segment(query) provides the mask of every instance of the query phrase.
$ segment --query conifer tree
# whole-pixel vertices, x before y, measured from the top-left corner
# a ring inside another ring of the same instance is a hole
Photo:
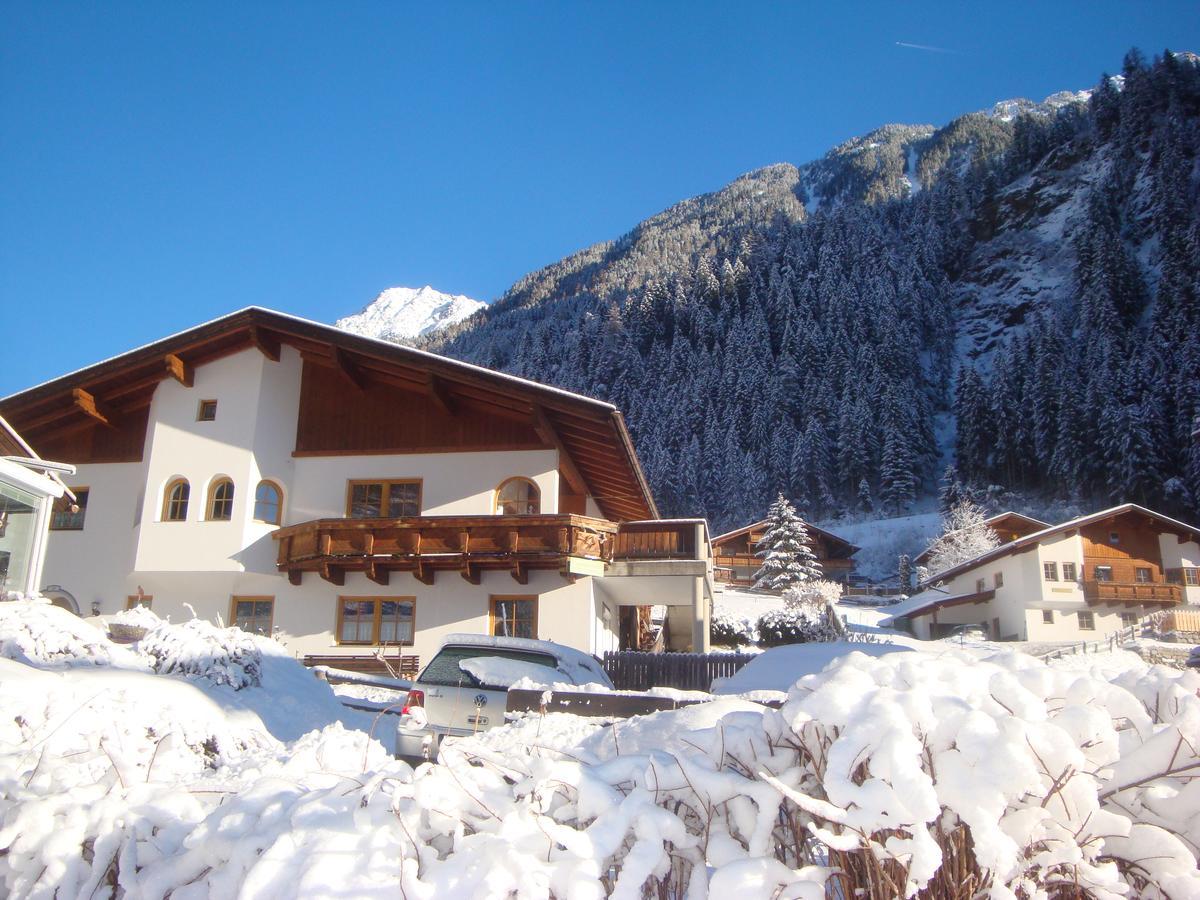
[[[822,574],[820,565],[813,551],[807,530],[793,505],[780,493],[768,511],[766,532],[756,545],[757,556],[763,559],[763,564],[755,574],[754,587],[772,590],[781,590],[791,585],[820,579]]]

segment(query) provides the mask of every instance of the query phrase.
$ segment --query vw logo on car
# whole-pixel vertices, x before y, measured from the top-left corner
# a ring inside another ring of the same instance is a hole
[[[487,695],[481,693],[474,696],[474,705],[477,707],[482,707],[487,705],[488,699]]]

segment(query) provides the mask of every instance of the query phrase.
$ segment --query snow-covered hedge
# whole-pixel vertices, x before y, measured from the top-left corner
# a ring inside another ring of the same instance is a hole
[[[762,615],[757,622],[758,642],[763,647],[773,647],[787,644],[836,640],[838,635],[834,626],[830,623],[827,610],[815,611],[807,606],[772,610]]]
[[[0,657],[38,665],[65,666],[106,666],[117,665],[127,668],[145,668],[147,664],[134,653],[110,642],[104,632],[70,612],[55,606],[43,597],[0,600]]]
[[[262,682],[262,654],[253,637],[241,629],[233,627],[220,628],[202,619],[193,619],[179,626],[162,622],[147,633],[139,642],[139,649],[152,658],[155,672],[203,677],[218,685],[227,685],[236,690],[251,686],[260,686]]]
[[[754,626],[748,619],[724,613],[715,613],[710,620],[710,642],[717,646],[743,646],[757,642],[757,634]]]
[[[981,659],[952,650],[941,654],[895,653],[874,659],[855,652],[795,684],[779,711],[731,698],[614,724],[563,714],[537,715],[443,748],[443,764],[412,771],[362,734],[331,726],[286,745],[268,736],[256,714],[231,711],[212,697],[253,694],[145,673],[92,668],[46,672],[0,659],[0,894],[15,897],[136,897],[151,900],[212,896],[573,897],[876,898],[927,895],[947,898],[1200,897],[1195,855],[1200,826],[1200,674],[1134,664],[1109,672],[1056,669],[1017,653]]]

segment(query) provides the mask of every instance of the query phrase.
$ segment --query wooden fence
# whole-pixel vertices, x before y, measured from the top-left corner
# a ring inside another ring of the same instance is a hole
[[[729,653],[654,653],[634,651],[611,651],[604,654],[603,667],[618,690],[647,690],[653,687],[667,687],[683,690],[708,691],[713,678],[730,676],[756,657],[756,654]]]

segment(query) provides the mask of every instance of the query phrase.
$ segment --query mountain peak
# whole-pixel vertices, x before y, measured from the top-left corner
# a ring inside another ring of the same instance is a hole
[[[420,288],[396,287],[386,289],[358,313],[337,320],[334,326],[350,332],[396,342],[408,342],[463,320],[484,307],[486,303],[461,295],[446,294],[426,285]]]

